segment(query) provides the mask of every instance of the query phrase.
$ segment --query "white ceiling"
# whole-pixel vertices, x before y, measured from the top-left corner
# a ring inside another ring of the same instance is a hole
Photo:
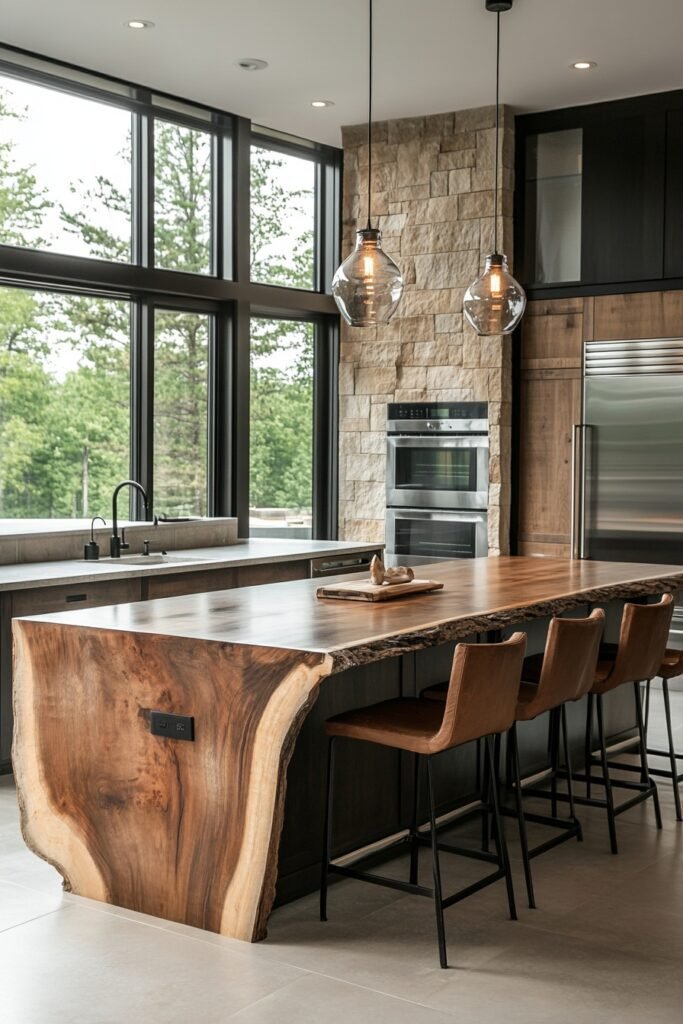
[[[339,146],[341,125],[362,122],[366,116],[367,0],[21,0],[4,4],[0,28],[2,41],[250,117],[253,122]],[[679,0],[516,0],[512,12],[502,15],[502,99],[520,110],[547,109],[683,87],[683,2]],[[378,119],[435,113],[487,104],[492,101],[495,17],[484,10],[484,0],[375,0],[375,114]],[[241,56],[267,59],[270,68],[260,73],[241,72],[234,64]],[[133,18],[152,20],[156,27],[147,31],[130,31],[124,23]],[[591,72],[575,72],[568,65],[581,57],[599,62]],[[334,99],[335,107],[315,111],[309,104],[314,98]]]

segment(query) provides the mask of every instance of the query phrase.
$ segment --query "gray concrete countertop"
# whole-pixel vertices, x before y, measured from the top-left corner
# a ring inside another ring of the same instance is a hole
[[[169,551],[167,562],[150,561],[149,565],[103,558],[98,561],[70,560],[0,565],[0,592],[63,585],[75,582],[85,583],[95,581],[161,575],[171,575],[197,571],[325,557],[342,556],[376,550],[383,545],[374,543],[256,538],[239,541],[233,545]]]

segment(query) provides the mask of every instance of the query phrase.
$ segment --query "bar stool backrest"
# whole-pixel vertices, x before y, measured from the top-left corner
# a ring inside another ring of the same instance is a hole
[[[550,622],[534,708],[539,713],[552,709],[567,701],[574,701],[583,697],[593,686],[606,613],[601,609],[595,609],[588,617],[577,619],[555,617]]]
[[[455,650],[442,724],[430,743],[434,752],[492,734],[502,733],[510,728],[514,720],[520,685],[522,665],[526,649],[526,633],[516,632],[507,641],[490,644],[458,644]]]
[[[654,678],[664,657],[674,608],[673,596],[665,593],[657,603],[647,605],[625,604],[622,617],[618,647],[613,669],[606,683],[606,689],[611,689],[626,682],[640,681]]]

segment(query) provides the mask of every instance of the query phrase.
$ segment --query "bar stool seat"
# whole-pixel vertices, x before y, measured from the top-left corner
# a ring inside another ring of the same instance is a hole
[[[582,827],[575,813],[566,712],[566,704],[583,698],[594,683],[600,643],[604,626],[604,611],[596,608],[587,618],[553,618],[550,623],[543,655],[525,659],[514,724],[507,735],[508,777],[512,779],[516,805],[515,811],[502,806],[502,813],[517,817],[529,907],[536,907],[530,860],[571,839],[582,840]],[[549,712],[550,791],[522,785],[517,724],[530,721]],[[526,826],[528,821],[558,830],[554,835],[533,847],[529,847]],[[528,812],[524,807],[523,795],[552,800],[552,816]],[[569,803],[569,817],[559,817],[557,807],[559,799]],[[558,794],[557,781],[561,774],[567,778],[567,793]],[[560,773],[560,738],[563,742],[566,773]],[[533,682],[528,679],[529,674],[535,678]]]
[[[607,813],[611,851],[617,854],[616,816],[646,799],[652,798],[657,828],[661,830],[662,824],[657,787],[648,766],[645,728],[640,688],[642,683],[654,678],[665,660],[670,663],[665,669],[673,669],[675,658],[666,648],[673,610],[673,597],[664,593],[659,602],[644,605],[628,603],[624,605],[618,645],[602,645],[599,658],[599,669],[588,695],[585,750],[585,776],[574,775],[586,783],[586,796],[577,802],[604,808]],[[606,745],[603,710],[603,697],[624,684],[632,684],[634,695],[640,764],[626,769],[639,772],[641,777],[639,782],[610,777],[610,767],[624,770],[623,763],[609,760]],[[597,759],[593,753],[593,703],[596,707],[600,753]],[[634,795],[615,806],[613,790],[616,786],[632,791]],[[600,800],[591,797],[593,782],[605,788],[605,798]],[[594,776],[591,769],[600,764],[601,776]]]
[[[420,754],[429,754],[433,752],[434,739],[440,728],[443,718],[443,706],[433,701],[425,701],[414,698],[397,698],[366,707],[353,710],[332,718],[325,723],[328,735],[376,743]]]
[[[648,769],[650,776],[671,780],[673,790],[676,819],[683,822],[683,809],[679,785],[683,778],[683,772],[678,769],[677,761],[683,761],[683,753],[678,753],[675,749],[668,682],[683,674],[683,650],[667,648],[655,675],[662,679],[662,688],[668,744],[668,750],[646,746],[646,755],[669,760],[669,768],[652,767],[648,761]],[[651,679],[647,679],[645,689],[646,698],[644,727],[647,739],[651,694]],[[629,771],[640,771],[639,767],[632,764],[618,762],[619,767]]]
[[[434,899],[440,964],[447,967],[444,909],[499,880],[505,879],[510,917],[517,919],[511,870],[498,803],[497,768],[493,752],[493,737],[509,729],[514,717],[527,638],[525,633],[515,633],[508,641],[490,644],[457,644],[445,701],[399,698],[348,711],[334,717],[325,724],[329,739],[327,790],[320,895],[320,920],[327,921],[327,891],[330,872]],[[334,788],[335,744],[340,740],[364,741],[414,754],[413,808],[410,829],[385,848],[385,852],[406,841],[411,855],[408,882],[362,870],[356,865],[369,855],[363,852],[351,863],[340,864],[332,858],[332,815]],[[474,740],[485,741],[487,769],[478,804],[471,813],[483,814],[487,836],[489,815],[493,817],[496,852],[459,847],[439,841],[432,764],[434,756]],[[439,851],[445,851],[488,862],[490,873],[449,896],[442,896]],[[419,766],[425,761],[429,802],[429,833],[419,823]],[[431,845],[433,888],[418,884],[418,851],[421,845]]]

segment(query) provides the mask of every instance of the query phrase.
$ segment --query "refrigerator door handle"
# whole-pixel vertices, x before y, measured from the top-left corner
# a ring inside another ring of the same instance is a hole
[[[583,424],[574,424],[572,428],[571,490],[571,525],[570,529],[571,545],[571,558],[576,559],[584,558],[584,480],[585,432]]]

